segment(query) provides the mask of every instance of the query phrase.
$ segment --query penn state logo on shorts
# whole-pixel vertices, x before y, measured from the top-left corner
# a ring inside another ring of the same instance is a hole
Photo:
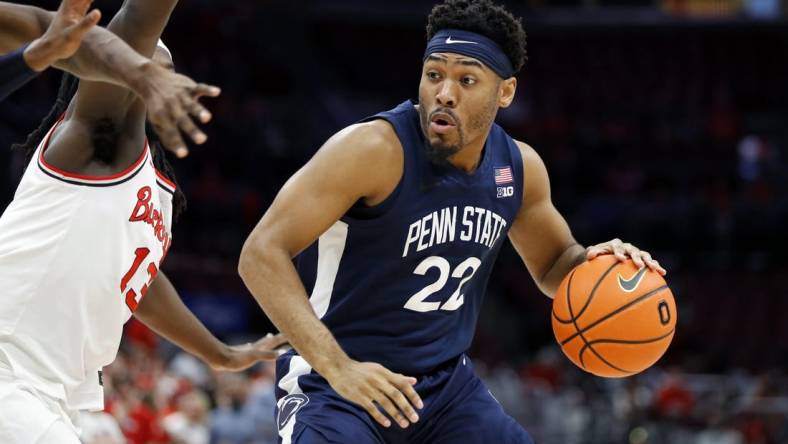
[[[280,430],[284,427],[292,416],[305,405],[309,402],[309,398],[303,394],[293,394],[286,396],[281,400],[277,415],[277,425]]]

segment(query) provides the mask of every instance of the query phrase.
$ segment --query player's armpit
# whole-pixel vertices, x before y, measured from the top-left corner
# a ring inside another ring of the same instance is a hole
[[[509,237],[513,245],[523,260],[530,273],[541,290],[547,295],[552,296],[563,278],[573,267],[584,260],[585,249],[576,242],[564,218],[552,204],[549,179],[545,165],[537,153],[529,146],[521,142],[517,142],[523,158],[525,179],[523,204],[509,233]]]

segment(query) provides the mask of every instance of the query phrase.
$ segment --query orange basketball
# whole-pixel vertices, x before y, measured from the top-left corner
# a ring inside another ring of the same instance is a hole
[[[554,334],[563,351],[575,365],[595,375],[605,377],[623,377],[639,373],[652,365],[664,354],[674,335],[677,314],[674,298],[662,276],[646,267],[640,269],[630,260],[621,262],[612,255],[603,255],[577,266],[561,283],[555,295],[551,317]]]

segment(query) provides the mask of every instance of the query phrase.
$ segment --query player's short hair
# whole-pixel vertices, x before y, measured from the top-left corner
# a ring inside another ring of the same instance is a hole
[[[67,109],[79,86],[79,79],[68,73],[64,73],[61,82],[56,101],[49,113],[42,121],[38,128],[28,135],[25,142],[12,145],[12,150],[21,150],[24,155],[24,164],[26,168],[37,148],[46,135]],[[146,121],[146,133],[149,143],[155,167],[168,179],[177,185],[173,197],[173,222],[186,207],[186,198],[178,183],[173,169],[166,157],[165,151],[157,135]],[[94,157],[100,161],[109,161],[114,158],[117,135],[113,126],[102,121],[97,123],[93,140],[95,148]]]
[[[526,43],[526,34],[522,26],[521,18],[515,18],[508,10],[487,0],[445,0],[444,2],[435,6],[430,13],[426,30],[428,42],[438,32],[445,29],[455,29],[474,32],[482,35],[496,42],[508,57],[515,71],[519,71],[524,65],[527,60]]]

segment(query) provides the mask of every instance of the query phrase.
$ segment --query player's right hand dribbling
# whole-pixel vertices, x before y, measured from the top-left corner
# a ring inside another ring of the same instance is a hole
[[[328,375],[323,375],[335,391],[344,398],[362,407],[379,423],[385,427],[389,427],[392,422],[380,411],[380,407],[403,428],[418,421],[419,417],[414,408],[423,409],[423,402],[413,387],[417,382],[416,378],[394,373],[377,363],[348,360],[347,362],[339,366]]]

